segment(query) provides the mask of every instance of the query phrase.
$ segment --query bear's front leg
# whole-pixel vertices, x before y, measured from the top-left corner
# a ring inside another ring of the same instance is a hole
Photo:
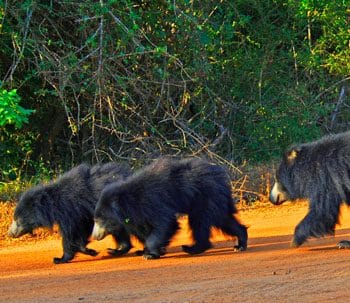
[[[294,238],[291,246],[297,247],[301,245],[310,237],[315,237],[317,238],[328,235],[334,235],[335,227],[338,221],[339,207],[340,204],[338,200],[334,199],[333,202],[334,205],[330,208],[325,210],[319,207],[315,207],[316,203],[312,201],[310,203],[311,208],[309,212],[301,222],[297,226],[295,229]],[[328,205],[327,203],[331,203],[330,201],[325,204]]]
[[[122,243],[115,248],[116,249],[110,248],[107,249],[109,255],[110,254],[112,256],[121,256],[128,253],[132,246],[126,245]]]
[[[340,249],[350,249],[350,241],[348,240],[340,240],[342,241],[338,242],[337,247]]]
[[[63,256],[61,258],[57,257],[53,258],[53,262],[56,264],[59,264],[66,263],[72,260],[73,259],[75,254],[74,253],[70,253],[64,252]]]
[[[116,243],[117,243],[117,247],[115,249],[109,248],[108,249],[108,253],[111,255],[116,256],[120,256],[125,254],[128,253],[132,246],[130,239],[130,236],[127,231],[123,228],[119,227],[119,228],[112,232],[113,237]]]
[[[205,213],[196,213],[194,214],[189,214],[189,224],[192,231],[193,239],[195,243],[191,246],[186,245],[182,245],[183,251],[189,254],[199,254],[204,252],[212,247],[209,239],[210,237],[210,222],[208,222],[207,217],[210,217]]]
[[[310,233],[312,222],[315,218],[313,213],[309,212],[304,218],[296,227],[294,232],[294,236],[292,241],[291,246],[296,248],[300,246],[310,237]]]
[[[84,246],[82,246],[80,250],[81,253],[92,256],[97,256],[98,254],[98,252],[96,250],[88,248]]]
[[[148,253],[145,250],[145,249],[141,250],[136,250],[135,253],[136,256],[142,256],[146,253]],[[166,252],[166,247],[161,247],[159,250],[159,255],[161,256],[165,255],[167,251]]]
[[[169,238],[167,233],[166,231],[168,230],[162,230],[158,228],[154,228],[150,235],[146,238],[145,243],[145,245],[143,253],[143,257],[148,260],[151,259],[156,259],[160,258],[160,256],[165,254],[166,250],[165,246],[164,248],[164,243],[169,243]]]
[[[297,248],[303,244],[307,239],[308,237],[303,233],[305,232],[299,231],[303,228],[299,229],[298,230],[298,225],[297,228],[295,230],[294,236],[292,241],[291,243],[291,247]]]
[[[55,264],[59,264],[66,263],[72,260],[79,249],[74,243],[74,242],[63,235],[62,241],[63,251],[63,255],[61,258],[57,257],[54,258],[53,261]]]
[[[166,254],[166,247],[168,246],[171,239],[179,228],[179,225],[177,221],[176,216],[170,216],[158,221],[152,228],[150,234],[146,238],[144,242],[145,247],[144,248],[143,255],[145,259],[157,259],[161,256]]]

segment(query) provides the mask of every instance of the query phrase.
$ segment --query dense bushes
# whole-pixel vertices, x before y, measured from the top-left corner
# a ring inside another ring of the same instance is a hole
[[[94,161],[108,159],[137,161],[164,153],[205,153],[220,160],[237,164],[245,160],[262,161],[271,159],[292,142],[313,139],[322,133],[343,127],[346,115],[346,94],[340,99],[339,94],[349,75],[349,12],[345,1],[240,0],[234,1],[135,1],[127,0],[89,1],[1,1],[0,20],[0,71],[2,87],[7,89],[18,88],[24,107],[36,109],[24,131],[13,129],[11,134],[17,141],[25,140],[30,151],[31,171],[35,168],[33,163],[49,161],[53,169],[60,164],[64,167],[83,160]],[[16,157],[8,163],[18,167],[23,158],[17,151],[17,143],[9,147]]]

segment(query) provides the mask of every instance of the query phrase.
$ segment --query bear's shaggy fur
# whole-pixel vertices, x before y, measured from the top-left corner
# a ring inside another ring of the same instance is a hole
[[[134,235],[145,244],[144,257],[148,259],[154,259],[165,253],[164,249],[178,229],[177,215],[187,213],[195,244],[191,246],[183,246],[183,250],[190,254],[200,254],[212,246],[209,240],[211,226],[218,228],[227,234],[238,237],[238,244],[235,249],[245,250],[247,246],[247,232],[246,227],[238,222],[234,215],[237,211],[232,198],[230,179],[225,169],[217,165],[211,164],[204,160],[193,158],[188,158],[180,160],[168,157],[164,157],[157,160],[132,175],[124,181],[112,183],[103,190],[95,211],[95,223],[93,235],[98,240],[104,238],[105,230],[109,228],[109,224],[117,222],[125,227],[128,232]]]
[[[109,183],[127,178],[126,177],[131,174],[130,168],[110,162],[105,164],[98,164],[92,167],[86,164],[82,164],[72,169],[50,184],[37,186],[30,189],[23,194],[15,209],[14,220],[9,230],[9,236],[15,237],[19,237],[27,233],[31,233],[36,227],[47,227],[52,228],[54,224],[58,224],[62,236],[63,254],[62,258],[54,258],[54,263],[64,263],[72,260],[77,252],[95,256],[97,252],[86,247],[94,225],[93,217],[96,204],[103,189]],[[110,249],[110,253],[119,255],[128,252],[131,247],[130,238],[127,232],[120,226],[115,227],[113,226],[108,230],[118,243],[117,249]]]
[[[336,135],[326,136],[314,142],[299,145],[292,147],[286,151],[276,173],[276,181],[270,193],[270,199],[272,203],[277,205],[282,203],[287,200],[294,200],[298,198],[304,198],[309,200],[309,212],[301,222],[296,226],[292,245],[296,247],[300,246],[310,237],[319,237],[330,234],[334,234],[335,227],[338,222],[340,205],[344,202],[350,206],[350,131]],[[350,241],[343,241],[338,244],[340,248],[350,246]]]

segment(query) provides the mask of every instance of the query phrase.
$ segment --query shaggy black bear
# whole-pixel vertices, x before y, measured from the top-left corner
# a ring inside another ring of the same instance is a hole
[[[183,246],[183,250],[190,254],[199,254],[212,247],[209,239],[211,226],[221,229],[224,233],[238,238],[237,250],[245,250],[247,246],[247,228],[238,222],[234,215],[237,211],[232,196],[230,179],[225,169],[217,165],[213,165],[201,159],[189,158],[180,160],[167,157],[157,160],[140,170],[123,181],[110,184],[103,191],[96,207],[95,214],[95,224],[93,232],[93,237],[99,240],[105,236],[110,224],[120,223],[131,234],[135,235],[145,245],[144,254],[145,259],[156,259],[166,252],[164,250],[170,240],[179,228],[177,218],[178,214],[188,214],[189,222],[195,242],[193,246]]]
[[[270,193],[270,199],[272,203],[277,205],[289,200],[294,200],[298,198],[304,198],[309,200],[309,209],[308,213],[302,221],[296,226],[292,245],[296,247],[300,246],[310,237],[319,237],[330,234],[334,234],[335,227],[338,221],[340,207],[343,202],[350,206],[350,131],[336,135],[326,136],[314,142],[298,145],[291,148],[286,151],[280,164],[276,172],[276,181]],[[342,241],[338,243],[339,248],[350,247],[350,241]]]
[[[13,222],[8,233],[10,237],[19,237],[27,233],[31,233],[35,228],[42,227],[47,227],[51,228],[57,223],[62,236],[63,254],[62,258],[54,258],[54,263],[64,263],[72,260],[77,252],[81,252],[93,256],[97,255],[96,251],[86,247],[93,228],[94,222],[93,217],[96,204],[103,189],[109,183],[127,178],[126,177],[131,174],[130,168],[110,162],[105,164],[98,164],[91,167],[86,164],[82,164],[72,169],[50,184],[37,186],[30,189],[23,194],[15,209]],[[117,249],[110,249],[110,254],[120,255],[128,252],[131,247],[130,237],[126,231],[121,225],[116,226],[110,226],[108,233],[112,234],[118,244]]]

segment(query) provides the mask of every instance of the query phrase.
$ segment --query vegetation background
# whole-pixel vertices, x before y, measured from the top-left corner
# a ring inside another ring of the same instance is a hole
[[[2,200],[12,199],[15,193],[39,180],[52,178],[55,174],[83,161],[91,163],[109,160],[126,161],[136,168],[149,159],[164,154],[205,155],[228,166],[239,182],[236,188],[242,188],[246,179],[244,167],[261,167],[279,157],[283,149],[292,143],[308,141],[325,134],[349,129],[350,113],[349,93],[350,67],[350,0],[221,0],[217,1],[173,0],[146,1],[116,0],[84,1],[0,0],[0,191]]]

